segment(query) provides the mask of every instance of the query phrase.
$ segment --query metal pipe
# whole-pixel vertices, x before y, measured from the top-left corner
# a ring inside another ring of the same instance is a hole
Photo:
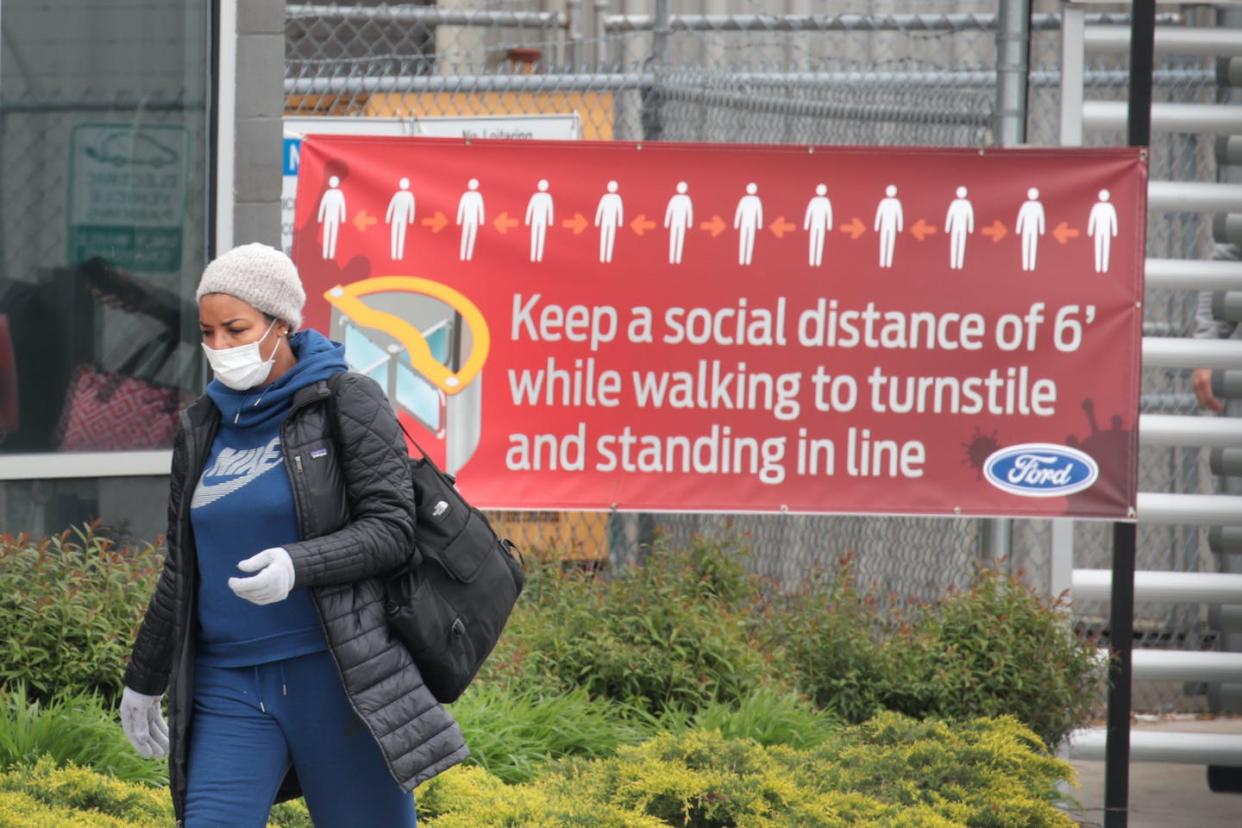
[[[428,26],[445,25],[469,27],[487,27],[552,28],[566,26],[568,18],[561,12],[511,11],[497,10],[489,11],[440,8],[435,6],[395,5],[376,7],[345,5],[321,5],[293,4],[285,6],[285,18],[301,20],[339,19],[359,21],[387,21],[424,24]]]
[[[1139,436],[1141,445],[1147,447],[1191,447],[1220,448],[1242,445],[1242,418],[1230,418],[1199,416],[1185,416],[1154,414],[1144,414],[1139,417]]]
[[[570,71],[577,72],[581,67],[582,29],[581,25],[582,9],[582,0],[566,0],[566,14],[568,19],[567,32],[567,67]]]
[[[765,86],[775,88],[889,88],[897,92],[915,89],[987,89],[995,86],[998,74],[994,71],[932,72],[806,72],[730,73],[730,82],[740,86]],[[346,77],[292,77],[285,80],[285,94],[365,94],[381,88],[385,91],[403,91],[414,82],[430,76],[399,76],[351,75]],[[540,75],[549,89],[584,89],[615,90],[615,73],[598,73],[586,76],[574,73]],[[530,75],[455,75],[454,89],[475,90],[472,84],[485,77],[489,85],[485,91],[510,89],[525,90],[531,79]],[[1155,80],[1163,85],[1211,84],[1214,75],[1209,70],[1158,70]],[[1123,87],[1127,76],[1122,70],[1100,70],[1086,72],[1085,81],[1089,86]],[[1051,89],[1060,83],[1061,72],[1035,70],[1029,74],[1030,86]],[[694,73],[678,70],[669,74],[688,86],[698,79]],[[344,58],[331,63],[344,67],[372,60]],[[627,76],[648,78],[651,73],[627,73]],[[0,109],[8,111],[16,105],[6,104]],[[288,65],[296,68],[298,60],[291,60]],[[582,42],[578,42],[579,54],[583,55]],[[41,111],[36,105],[29,111]]]
[[[1232,399],[1242,399],[1242,370],[1217,370],[1212,372],[1211,381],[1211,389],[1214,396],[1221,400]],[[1242,441],[1238,441],[1241,446]]]
[[[1220,447],[1211,450],[1209,457],[1209,467],[1213,474],[1221,476],[1242,475],[1242,447]],[[1242,522],[1242,516],[1238,519]]]
[[[1205,572],[1137,571],[1135,575],[1135,600],[1156,603],[1193,603],[1216,604],[1242,603],[1242,574],[1228,574]],[[1074,569],[1072,577],[1072,596],[1074,600],[1108,601],[1111,582],[1111,571],[1107,569]]]
[[[653,83],[643,91],[641,103],[641,115],[642,133],[644,140],[659,140],[663,135],[663,99],[660,79],[666,64],[666,56],[669,37],[669,9],[668,0],[655,0],[655,25],[652,31],[650,60],[649,65],[652,71]]]
[[[1150,681],[1202,681],[1207,682],[1242,681],[1242,653],[1215,651],[1194,651],[1142,649],[1134,651],[1134,679]]]
[[[1242,185],[1207,182],[1151,181],[1148,188],[1148,209],[1152,212],[1198,212],[1225,213],[1242,211]]]
[[[1060,118],[1059,141],[1062,146],[1081,146],[1083,137],[1083,123],[1084,77],[1085,63],[1083,43],[1085,23],[1085,12],[1079,5],[1065,4],[1061,37],[1062,72],[1059,80],[1060,94]]]
[[[1016,146],[1025,142],[1026,130],[1028,74],[1029,70],[1028,57],[1030,34],[1030,0],[1001,0],[996,38],[997,60],[997,74],[994,139],[998,145],[1006,147]]]
[[[1224,105],[1212,103],[1156,103],[1151,106],[1151,127],[1154,131],[1168,133],[1205,133],[1231,135],[1242,132],[1242,107]],[[1106,101],[1089,101],[1083,104],[1083,129],[1099,131],[1124,129],[1127,121],[1126,103],[1122,102]]]
[[[1223,28],[1207,28],[1172,27],[1156,29],[1154,33],[1154,53],[1212,57],[1242,57],[1242,30]],[[1088,52],[1099,54],[1125,54],[1131,51],[1130,29],[1123,26],[1093,26],[1086,29],[1085,46]]]
[[[1234,291],[1215,291],[1212,296],[1211,309],[1214,319],[1230,322],[1237,322],[1242,321],[1242,292]]]
[[[1131,761],[1202,765],[1242,766],[1242,736],[1233,734],[1193,733],[1175,733],[1152,731],[1137,731],[1130,735]],[[1105,754],[1105,730],[1098,728],[1074,731],[1069,738],[1071,757],[1076,760],[1102,760]]]
[[[936,32],[989,31],[998,29],[998,15],[990,14],[800,15],[675,15],[669,18],[673,31],[771,31],[790,32],[807,31],[824,32],[843,31],[884,32]],[[653,15],[636,14],[632,15],[609,15],[605,22],[605,29],[612,33],[648,31],[655,27]],[[1034,30],[1055,30],[1061,28],[1061,14],[1037,14],[1030,17],[1030,28]],[[1129,23],[1130,14],[1100,13],[1086,16],[1088,22],[1094,25],[1116,25]],[[1159,16],[1162,22],[1175,26],[1184,19],[1181,14],[1167,13]]]
[[[1230,369],[1242,366],[1242,340],[1210,340],[1159,338],[1143,338],[1142,343],[1142,358],[1144,368],[1195,368]]]
[[[639,89],[652,80],[650,73],[629,73],[488,75],[417,75],[286,79],[285,94],[353,94],[391,92],[527,91],[621,91]]]
[[[1242,526],[1217,526],[1210,529],[1208,534],[1209,548],[1213,553],[1218,555],[1242,553]]]
[[[604,26],[609,0],[593,0],[595,27],[594,37],[596,45],[596,68],[599,69],[607,65],[610,58],[608,50],[609,44],[606,30]]]
[[[1225,290],[1242,290],[1242,262],[1201,260],[1163,259],[1154,258],[1145,260],[1145,283],[1148,290],[1159,289],[1206,291]]]
[[[1227,495],[1177,494],[1167,493],[1138,493],[1137,513],[1141,524],[1189,524],[1233,526],[1242,521],[1242,496]]]

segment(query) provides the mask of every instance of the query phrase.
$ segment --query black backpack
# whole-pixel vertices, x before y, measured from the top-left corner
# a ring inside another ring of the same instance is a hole
[[[456,489],[454,477],[438,468],[412,436],[405,432],[423,457],[409,459],[417,517],[415,548],[406,565],[385,576],[386,612],[390,630],[407,648],[421,672],[423,680],[439,702],[448,703],[460,697],[495,646],[525,582],[525,571],[519,550],[509,540],[499,538],[482,512],[468,504]],[[335,382],[329,382],[335,396]]]

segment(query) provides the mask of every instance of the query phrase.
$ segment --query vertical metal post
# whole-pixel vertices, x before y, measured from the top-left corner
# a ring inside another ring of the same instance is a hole
[[[1111,661],[1110,659],[1105,792],[1105,828],[1125,828],[1128,822],[1128,804],[1131,706],[1134,584],[1137,528],[1134,523],[1115,523],[1114,530],[1110,625]],[[1135,0],[1132,7],[1128,125],[1128,144],[1145,148],[1150,142],[1152,83],[1154,54],[1155,0]]]
[[[653,83],[642,91],[642,133],[645,140],[660,140],[663,132],[662,93],[660,80],[665,64],[670,25],[668,0],[654,0],[654,14],[651,52],[648,63],[648,69],[653,79]]]
[[[567,71],[574,73],[580,72],[582,68],[581,63],[582,29],[581,31],[582,0],[565,0],[567,21],[567,30],[566,67]]]
[[[605,26],[607,12],[609,11],[609,0],[594,0],[594,26],[596,42],[596,62],[595,71],[606,71],[605,66],[609,60],[607,37]]]
[[[1014,146],[1025,143],[1029,62],[1030,16],[1030,0],[1000,0],[996,40],[997,60],[997,96],[993,131],[995,142],[1001,146]]]
[[[1061,107],[1060,114],[1060,146],[1080,146],[1082,142],[1082,132],[1084,61],[1085,13],[1082,7],[1069,2],[1062,5],[1062,21],[1061,40],[1062,68],[1060,94]]]
[[[1016,146],[1025,143],[1027,111],[1027,93],[1029,70],[1030,0],[1000,0],[998,26],[996,38],[997,64],[997,78],[995,112],[993,124],[993,141],[1000,146]],[[980,561],[985,565],[996,566],[1001,560],[1008,560],[1012,566],[1013,520],[1008,518],[984,519],[980,526],[979,543]]]

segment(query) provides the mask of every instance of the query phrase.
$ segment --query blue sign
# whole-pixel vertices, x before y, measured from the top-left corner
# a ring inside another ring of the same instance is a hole
[[[1098,477],[1098,465],[1094,459],[1078,449],[1054,444],[1028,443],[1001,449],[991,454],[985,462],[983,471],[988,481],[1001,490],[1023,497],[1048,497],[1063,496],[1084,490],[1093,485]]]
[[[297,176],[300,160],[301,138],[284,137],[283,142],[283,176]]]

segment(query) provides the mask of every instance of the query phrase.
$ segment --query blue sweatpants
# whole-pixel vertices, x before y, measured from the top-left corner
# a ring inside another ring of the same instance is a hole
[[[291,764],[295,767],[310,815],[316,828],[415,828],[416,816],[413,796],[403,791],[388,770],[378,745],[349,705],[330,654],[327,650],[255,666],[217,667],[198,662],[195,667],[194,714],[190,737],[187,775],[186,828],[264,828],[280,784]]]

